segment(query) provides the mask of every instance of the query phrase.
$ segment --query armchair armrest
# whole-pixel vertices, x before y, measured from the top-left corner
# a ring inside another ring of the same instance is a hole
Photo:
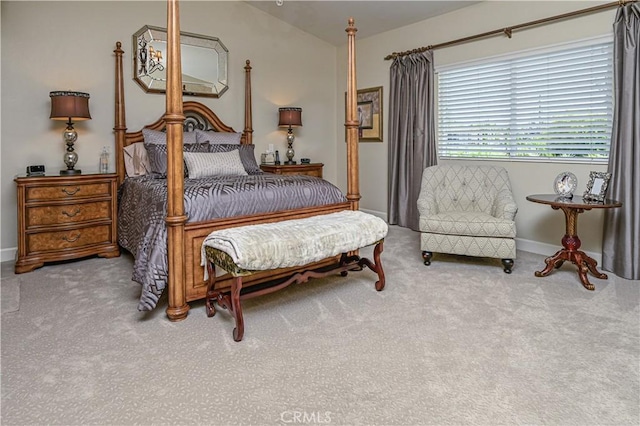
[[[426,191],[421,191],[418,198],[417,203],[418,210],[420,216],[427,216],[439,213],[438,212],[437,204],[435,198],[435,193]]]
[[[502,189],[497,193],[493,204],[492,211],[492,216],[503,219],[514,220],[518,209],[512,194],[510,190],[506,189]]]

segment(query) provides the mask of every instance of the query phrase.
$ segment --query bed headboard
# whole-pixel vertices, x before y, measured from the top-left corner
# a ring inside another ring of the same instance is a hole
[[[142,130],[134,132],[127,132],[125,113],[125,107],[123,67],[122,57],[124,52],[121,48],[121,42],[117,42],[114,52],[116,60],[115,99],[115,123],[114,128],[116,157],[116,169],[119,184],[123,182],[125,177],[124,154],[123,149],[127,146],[144,141]],[[185,117],[183,126],[185,131],[204,130],[211,130],[221,132],[237,132],[232,127],[224,123],[212,110],[202,103],[191,101],[183,102],[183,113]],[[244,127],[241,138],[241,144],[251,144],[253,131],[252,126],[251,87],[251,62],[247,60],[245,66],[245,108]],[[152,130],[166,131],[166,127],[164,117],[160,117],[154,122],[143,127]]]

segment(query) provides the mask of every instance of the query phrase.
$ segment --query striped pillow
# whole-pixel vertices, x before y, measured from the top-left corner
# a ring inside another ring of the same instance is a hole
[[[235,150],[239,151],[240,158],[246,172],[251,175],[256,174],[261,174],[262,172],[257,164],[254,152],[254,145],[217,144],[210,144],[209,148],[209,152],[213,152],[217,153],[224,152],[229,152]]]
[[[152,173],[159,175],[161,177],[165,177],[167,174],[167,145],[159,144],[150,144],[144,143]],[[209,143],[193,143],[183,145],[183,152],[209,152]],[[185,174],[186,176],[186,169]]]
[[[234,151],[219,153],[204,153],[200,152],[196,153],[184,152],[184,158],[188,171],[190,179],[212,176],[247,175],[240,158],[239,151],[234,149]]]

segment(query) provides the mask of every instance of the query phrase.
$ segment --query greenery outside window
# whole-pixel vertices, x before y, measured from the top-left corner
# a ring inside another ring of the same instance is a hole
[[[475,63],[438,69],[438,149],[440,158],[476,158],[539,161],[586,162],[607,162],[609,154],[613,109],[613,42],[602,38],[555,49],[517,55]]]

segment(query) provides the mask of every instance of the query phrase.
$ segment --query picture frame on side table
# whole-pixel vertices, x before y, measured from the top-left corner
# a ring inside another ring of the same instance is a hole
[[[606,192],[608,188],[609,182],[611,177],[611,173],[605,172],[599,172],[591,171],[589,176],[589,180],[585,191],[583,195],[583,199],[590,201],[604,202]]]
[[[358,119],[360,123],[359,132],[359,142],[382,142],[383,140],[383,87],[379,86],[371,88],[361,89],[357,91],[357,97]],[[345,94],[345,109],[346,107],[346,92]]]
[[[555,178],[554,183],[554,190],[561,198],[570,199],[572,198],[577,185],[577,178],[573,173],[569,172],[562,172]]]

